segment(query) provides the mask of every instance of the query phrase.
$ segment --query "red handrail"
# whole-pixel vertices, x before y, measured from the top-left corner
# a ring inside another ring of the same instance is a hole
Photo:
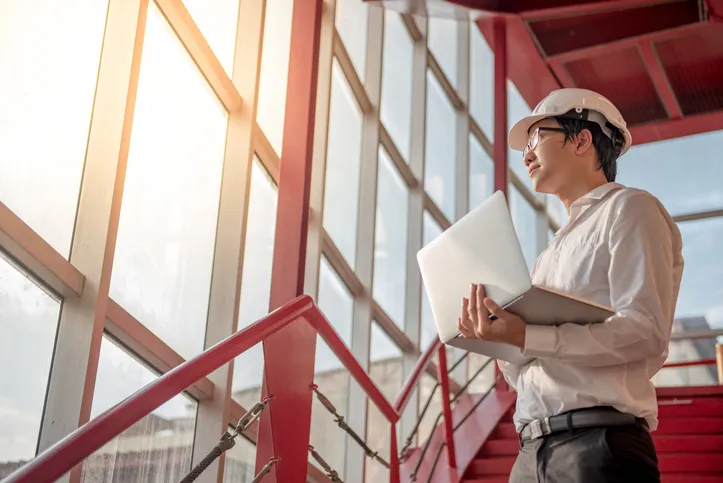
[[[668,368],[685,367],[707,365],[713,365],[717,364],[717,359],[703,359],[705,360],[692,361],[688,361],[672,363],[663,365],[663,368]]]
[[[408,402],[414,388],[414,387],[433,356],[442,344],[439,338],[435,338],[434,340],[418,360],[412,372],[404,384],[394,405],[394,409],[401,415]]]
[[[402,414],[394,409],[353,356],[340,337],[309,296],[304,295],[297,298],[258,321],[171,370],[115,406],[106,411],[79,428],[9,476],[3,483],[41,483],[55,481],[115,437],[202,378],[235,359],[239,355],[301,317],[312,325],[390,423],[391,427],[392,449],[396,446],[396,423]],[[413,385],[439,343],[438,339],[426,352],[415,371],[407,381],[407,385]],[[399,462],[397,452],[392,450],[390,461],[392,482],[399,482]],[[405,401],[409,397],[400,395],[398,401]],[[405,391],[410,391],[405,384]]]

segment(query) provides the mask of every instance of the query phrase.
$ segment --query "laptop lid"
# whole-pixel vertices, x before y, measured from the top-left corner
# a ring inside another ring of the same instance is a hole
[[[501,305],[505,305],[531,288],[531,278],[512,221],[503,191],[498,191],[479,205],[417,253],[417,260],[440,339],[445,343],[458,335],[457,320],[461,314],[462,298],[468,296],[471,282],[485,284],[488,296]]]

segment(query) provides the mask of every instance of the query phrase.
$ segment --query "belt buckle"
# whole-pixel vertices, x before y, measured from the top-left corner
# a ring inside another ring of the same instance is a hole
[[[541,420],[537,419],[539,420],[534,420],[530,422],[528,427],[530,428],[531,434],[531,436],[530,434],[531,439],[536,439],[544,435],[541,423]]]

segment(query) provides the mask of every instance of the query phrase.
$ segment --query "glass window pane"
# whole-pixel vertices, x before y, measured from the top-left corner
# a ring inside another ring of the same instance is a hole
[[[449,81],[455,89],[458,85],[457,73],[458,65],[458,28],[460,28],[460,24],[457,20],[435,17],[430,17],[429,21],[428,38],[428,47]]]
[[[336,2],[336,12],[335,21],[336,27],[347,52],[361,81],[364,82],[366,70],[367,34],[368,24],[368,15],[369,7],[363,0],[347,0]]]
[[[492,160],[478,140],[476,136],[469,134],[469,154],[470,162],[469,185],[469,208],[472,209],[492,195],[494,188],[494,165]]]
[[[490,141],[493,141],[494,131],[494,53],[474,22],[470,22],[470,100],[470,113]]]
[[[441,401],[441,387],[434,388],[437,383],[436,379],[425,372],[420,378],[419,387],[419,415],[431,396],[431,401],[427,410],[420,423],[418,433],[418,445],[422,446],[431,435],[435,427],[434,424],[437,417],[442,410]]]
[[[431,308],[426,291],[422,286],[422,310],[421,314],[422,318],[421,337],[421,349],[425,350],[438,335]],[[442,233],[442,229],[439,225],[429,213],[425,211],[423,215],[423,243],[425,246]]]
[[[251,483],[255,476],[256,447],[253,443],[240,435],[236,440],[235,446],[226,452],[226,456],[224,470],[224,483]],[[232,431],[233,427],[228,430]]]
[[[513,83],[508,80],[507,87],[508,131],[518,120],[531,114],[531,110]],[[523,183],[527,187],[532,191],[533,186],[526,167],[524,163],[522,153],[511,149],[508,144],[508,166],[518,177]]]
[[[227,74],[231,77],[233,73],[233,67],[239,11],[239,0],[182,0],[186,7]]]
[[[517,233],[528,268],[530,269],[538,254],[537,247],[537,238],[536,229],[537,225],[536,216],[536,211],[516,188],[511,183],[508,187],[509,195],[509,207],[514,226]]]
[[[373,288],[373,296],[398,326],[404,329],[405,321],[405,302],[407,247],[407,225],[409,197],[408,187],[384,149],[379,148],[379,169],[377,181],[377,196]]]
[[[356,259],[357,224],[361,155],[362,131],[362,114],[352,91],[341,68],[335,58],[333,66],[330,107],[330,117],[328,137],[323,222],[324,227],[348,263],[353,269]]]
[[[246,234],[238,325],[238,331],[269,314],[269,308],[278,197],[277,189],[270,176],[256,157],[252,166]],[[262,344],[258,344],[235,359],[233,372],[232,397],[245,408],[249,409],[259,401],[264,364]]]
[[[393,402],[401,389],[403,382],[403,355],[402,351],[377,322],[373,321],[371,327],[370,360],[369,376],[389,402]],[[378,451],[381,457],[389,462],[390,448],[390,423],[374,404],[370,401],[368,402],[366,439],[367,443],[374,451]],[[376,461],[367,458],[365,466],[365,482],[389,481],[389,471]]]
[[[63,256],[69,255],[96,84],[108,2],[100,0],[72,0],[68,2],[8,0],[2,3],[0,21],[0,135],[0,200],[21,218]]]
[[[386,8],[384,13],[383,62],[382,69],[380,118],[402,156],[409,162],[411,150],[412,81],[413,71],[413,55],[414,45],[408,30],[400,15]]]
[[[179,395],[136,423],[97,451],[86,460],[83,466],[82,481],[90,483],[121,482],[179,481],[190,470],[196,418],[197,403],[184,395]],[[104,337],[101,347],[91,417],[95,417],[155,380],[157,376],[114,342]]]
[[[11,472],[35,456],[56,337],[60,307],[59,303],[4,259],[0,251],[0,340],[0,394],[0,467]],[[12,369],[17,366],[18,361],[22,361],[23,369]]]
[[[472,380],[468,388],[468,393],[485,393],[494,385],[496,377],[495,372],[496,362],[491,362],[483,368],[484,364],[489,360],[489,357],[471,352],[468,358],[469,369],[468,374],[469,379]]]
[[[426,132],[425,139],[425,165],[424,186],[429,195],[451,221],[455,219],[455,190],[456,140],[457,118],[454,108],[434,75],[428,69],[427,74]]]
[[[351,346],[351,332],[354,304],[353,297],[326,258],[322,256],[320,267],[318,297],[318,305],[347,346]],[[315,382],[323,394],[332,402],[339,414],[346,415],[349,383],[349,374],[327,345],[321,338],[317,338],[315,370]],[[345,434],[336,424],[332,415],[314,398],[312,413],[311,443],[326,461],[341,474],[343,473],[345,451],[347,440]],[[309,459],[318,466],[313,458]]]
[[[290,54],[291,27],[293,8],[293,0],[266,0],[266,4],[259,90],[258,94],[257,123],[261,128],[277,153],[281,156],[284,125],[289,58]]]
[[[723,329],[723,287],[720,282],[723,278],[723,255],[720,249],[720,242],[723,238],[723,218],[718,218],[678,223],[683,239],[683,254],[685,265],[676,311],[676,317],[702,317],[711,328]]]
[[[720,150],[723,143],[723,131],[713,132],[632,147],[618,162],[618,181],[626,185],[647,190],[658,197],[672,215],[677,215],[723,208],[723,188],[720,182]]]
[[[652,379],[653,384],[658,387],[683,386],[709,386],[718,385],[718,372],[715,364],[691,366],[665,368],[661,369]],[[668,347],[669,352],[666,363],[686,362],[715,359],[717,338],[703,339],[671,340]],[[692,330],[705,330],[709,328],[705,317],[676,318],[673,328],[673,334]]]
[[[185,358],[190,359],[203,349],[214,247],[226,129],[226,113],[155,4],[151,4],[148,16],[136,106],[110,291],[111,297]]]

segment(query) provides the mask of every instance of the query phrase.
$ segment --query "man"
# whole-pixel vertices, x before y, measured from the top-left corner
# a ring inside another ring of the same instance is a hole
[[[579,89],[556,90],[538,104],[532,114],[515,124],[508,135],[511,148],[522,151],[535,191],[555,195],[566,205],[570,219],[532,266],[532,281],[615,309],[615,315],[598,324],[564,324],[556,326],[527,326],[521,318],[504,310],[484,295],[484,287],[472,285],[469,298],[462,300],[462,316],[458,322],[460,332],[466,337],[502,342],[520,347],[525,355],[536,359],[523,366],[497,361],[507,381],[518,393],[515,420],[521,447],[511,475],[510,482],[659,482],[660,478],[656,453],[649,432],[657,428],[657,399],[651,378],[665,362],[683,268],[682,242],[679,230],[659,201],[649,193],[615,183],[617,158],[631,146],[632,138],[620,113],[609,101],[595,92]]]

